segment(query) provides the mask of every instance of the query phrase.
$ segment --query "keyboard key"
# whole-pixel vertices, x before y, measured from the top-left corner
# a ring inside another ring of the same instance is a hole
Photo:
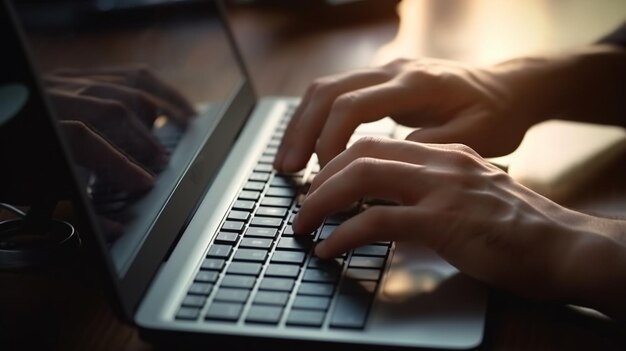
[[[222,229],[223,231],[234,232],[240,233],[244,227],[244,223],[239,221],[225,221],[223,225],[222,224]]]
[[[214,283],[216,282],[219,275],[219,272],[215,271],[206,270],[203,270],[199,271],[194,280],[194,281],[199,282],[210,283]]]
[[[257,164],[254,169],[254,172],[267,173],[271,173],[273,170],[273,166],[270,164]]]
[[[308,268],[304,273],[302,281],[315,282],[320,282],[333,283],[337,281],[339,277],[339,271],[332,269],[324,269],[326,270],[318,269],[312,269]]]
[[[332,284],[322,283],[306,282],[302,282],[299,287],[298,291],[298,295],[303,295],[326,296],[330,296],[333,294],[335,286]]]
[[[260,273],[262,266],[260,263],[236,262],[232,262],[227,269],[227,273],[230,274],[251,275],[256,276]]]
[[[252,226],[248,228],[244,234],[244,236],[251,237],[275,238],[278,234],[278,230],[274,228],[260,227],[254,227]]]
[[[308,263],[308,267],[314,268],[329,269],[333,269],[340,270],[344,262],[344,258],[336,258],[329,260],[323,260],[319,258],[314,256],[315,257],[311,257]]]
[[[354,254],[351,258],[348,267],[372,268],[379,269],[383,268],[385,264],[385,260],[383,257],[363,256],[354,256]]]
[[[294,198],[297,192],[294,188],[288,187],[270,187],[266,193],[266,196],[277,197],[288,198]]]
[[[266,250],[246,249],[238,249],[235,253],[233,260],[241,261],[264,262],[266,259],[268,253]]]
[[[233,205],[233,209],[238,210],[247,210],[249,211],[255,208],[255,202],[253,201],[241,200],[237,200]]]
[[[254,285],[256,281],[256,278],[252,276],[236,275],[227,275],[221,280],[220,286],[225,287],[237,288],[242,289],[251,289]]]
[[[277,324],[280,320],[282,314],[283,308],[275,306],[271,306],[253,305],[249,310],[246,318],[246,322],[255,323]]]
[[[295,234],[291,225],[288,225],[284,228],[282,236],[294,236]]]
[[[266,173],[261,173],[253,172],[249,178],[249,180],[254,181],[262,182],[266,182],[269,180],[270,174]]]
[[[190,288],[188,292],[188,294],[197,295],[202,295],[206,296],[209,295],[213,287],[213,284],[209,283],[193,283]]]
[[[338,295],[330,321],[330,328],[349,328],[360,329],[365,326],[370,305],[372,300],[365,295]]]
[[[245,190],[258,191],[262,191],[265,187],[265,182],[249,181],[244,185],[243,189]]]
[[[200,312],[200,308],[190,307],[181,307],[177,313],[175,318],[179,320],[196,320],[198,317]]]
[[[281,219],[285,217],[287,213],[287,209],[284,208],[276,207],[260,206],[257,210],[256,214],[254,215],[259,216],[274,217],[281,218]]]
[[[380,245],[368,245],[360,247],[354,249],[353,254],[357,255],[370,256],[379,256],[383,257],[387,256],[388,250],[390,249],[386,246]]]
[[[229,244],[234,245],[237,243],[238,239],[238,233],[234,232],[219,232],[215,240],[215,242],[217,242]]]
[[[351,279],[345,279],[340,286],[339,290],[341,294],[375,294],[377,286],[377,281],[358,281]]]
[[[293,265],[274,264],[270,264],[267,268],[265,275],[270,276],[285,277],[296,278],[299,274],[300,269],[299,266]]]
[[[243,211],[234,210],[230,211],[227,218],[228,220],[241,221],[245,222],[249,219],[250,215],[250,212],[244,211]]]
[[[256,248],[260,249],[264,249],[266,250],[271,248],[273,242],[272,239],[260,238],[256,238],[252,237],[250,238],[243,238],[241,242],[239,247]]]
[[[289,294],[285,292],[271,291],[258,291],[255,296],[253,303],[256,304],[268,305],[285,306],[289,297]]]
[[[281,263],[285,263],[296,264],[301,265],[304,261],[307,254],[303,252],[291,251],[275,251],[271,259],[272,262]]]
[[[214,300],[217,301],[232,302],[236,302],[245,303],[249,295],[250,291],[246,289],[222,288],[220,288],[215,295]]]
[[[330,297],[310,296],[303,296],[297,295],[291,308],[298,309],[307,309],[320,310],[324,310],[328,309],[330,302]]]
[[[277,148],[275,147],[268,147],[264,150],[263,155],[276,155],[277,151]]]
[[[355,280],[371,280],[375,281],[379,279],[381,274],[381,271],[377,269],[372,269],[352,268],[348,268],[346,272],[346,276]]]
[[[228,245],[218,244],[212,244],[208,252],[207,257],[222,258],[227,258],[229,257],[232,250],[232,246]]]
[[[265,227],[280,228],[282,224],[282,219],[280,218],[266,217],[256,217],[254,218],[253,218],[250,224],[254,226],[261,227]]]
[[[212,270],[219,271],[224,267],[225,261],[226,260],[220,259],[208,258],[203,261],[201,268],[203,270]]]
[[[328,238],[337,227],[336,225],[324,225],[321,232],[320,233],[318,240],[324,240]]]
[[[205,305],[204,304],[206,301],[206,296],[194,295],[187,295],[184,299],[182,303],[182,306],[191,307],[196,307],[200,308]]]
[[[259,290],[267,290],[282,291],[291,292],[295,283],[295,279],[283,278],[275,278],[265,277],[261,282],[259,286]],[[289,266],[290,269],[294,266]],[[267,271],[266,274],[267,276]]]
[[[324,320],[325,314],[323,311],[307,310],[291,310],[287,318],[286,325],[302,326],[317,327],[321,327]]]
[[[250,191],[244,190],[239,193],[238,199],[255,201],[259,199],[260,195],[260,192],[258,191]]]
[[[312,239],[308,236],[299,236],[295,237],[290,237],[280,238],[277,245],[277,249],[286,250],[290,250],[308,252],[312,248],[313,244]]]
[[[274,160],[274,157],[266,155],[262,156],[261,157],[258,162],[258,163],[263,164],[273,164]]]
[[[243,306],[242,304],[236,303],[216,302],[211,304],[204,319],[211,320],[234,321],[237,321],[241,313]]]
[[[281,175],[277,175],[271,180],[270,185],[272,187],[281,187],[292,188],[297,186],[296,182],[289,177],[279,176]]]
[[[291,198],[269,197],[264,197],[261,201],[261,205],[264,206],[268,206],[279,207],[288,208],[291,206],[292,200]]]

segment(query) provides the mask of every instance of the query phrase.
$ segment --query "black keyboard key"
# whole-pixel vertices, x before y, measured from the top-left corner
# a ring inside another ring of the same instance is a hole
[[[366,295],[338,295],[336,301],[330,320],[330,328],[345,328],[360,329],[364,328],[372,299]]]
[[[226,261],[222,259],[208,258],[203,261],[201,268],[203,270],[210,270],[221,271],[221,270],[224,266],[225,262]]]
[[[244,225],[244,223],[239,221],[225,221],[223,225],[222,224],[222,229],[223,231],[234,232],[240,233],[243,229]]]
[[[264,206],[268,206],[279,207],[288,208],[291,206],[292,200],[291,198],[271,197],[264,197],[261,201],[261,205]]]
[[[290,295],[286,292],[272,291],[258,291],[255,296],[253,302],[255,304],[270,305],[281,306],[285,306]]]
[[[365,246],[359,247],[353,250],[353,254],[357,255],[370,256],[378,256],[383,257],[387,256],[388,250],[390,249],[386,246],[382,245],[367,245]]]
[[[312,296],[305,296],[297,295],[293,303],[292,308],[297,309],[327,310],[330,303],[330,297]]]
[[[232,250],[232,246],[228,245],[218,244],[213,244],[209,249],[207,256],[207,257],[220,258],[227,258],[229,257]]]
[[[282,224],[282,219],[280,218],[266,217],[257,217],[253,218],[250,224],[253,226],[262,227],[280,228]]]
[[[353,255],[351,258],[348,266],[351,267],[365,268],[382,269],[385,264],[385,260],[383,257],[365,256],[357,256]]]
[[[222,280],[220,284],[221,287],[225,287],[243,289],[252,289],[257,279],[253,276],[237,275],[226,275]]]
[[[250,291],[246,289],[222,288],[220,288],[215,295],[214,299],[215,301],[232,302],[245,303],[250,293]]]
[[[256,214],[254,215],[259,216],[274,217],[281,218],[281,219],[285,217],[287,213],[287,209],[284,208],[276,207],[260,206],[257,210]]]
[[[297,186],[296,182],[292,179],[290,177],[286,177],[277,175],[271,180],[270,185],[272,187],[279,187],[292,188]]]
[[[195,282],[197,283],[193,283],[189,289],[188,294],[197,295],[201,295],[205,296],[209,295],[213,287],[213,284],[209,283],[203,283]]]
[[[234,245],[237,243],[238,239],[238,233],[234,232],[219,232],[215,240],[215,242],[223,243],[228,244]]]
[[[357,280],[370,280],[375,281],[379,279],[381,274],[381,271],[377,269],[372,269],[352,268],[348,268],[346,271],[346,276],[352,279]]]
[[[325,296],[332,296],[335,288],[334,284],[321,283],[309,282],[302,282],[299,287],[298,291],[298,295],[304,295]]]
[[[303,281],[314,282],[318,282],[333,283],[338,280],[340,271],[335,269],[314,269],[308,268],[304,273],[303,277]]]
[[[227,273],[230,274],[251,275],[256,276],[260,273],[262,266],[260,263],[238,262],[232,262],[227,269]]]
[[[254,201],[258,200],[260,196],[260,192],[258,191],[252,191],[244,190],[239,193],[238,199]]]
[[[268,276],[283,277],[296,278],[299,274],[300,269],[299,266],[294,265],[274,264],[270,264],[267,268],[265,275]]]
[[[233,209],[238,210],[245,210],[250,211],[255,208],[255,203],[254,201],[242,200],[238,200],[234,202]]]
[[[306,253],[302,252],[292,251],[275,251],[272,256],[271,261],[275,263],[285,263],[301,265],[304,261],[306,257]]]
[[[240,315],[243,308],[243,304],[237,303],[216,302],[211,304],[204,319],[210,320],[233,321],[233,322],[238,320]]]
[[[279,231],[275,228],[259,227],[254,227],[252,226],[248,228],[244,234],[244,236],[249,237],[253,237],[272,238],[272,239],[276,237]]]
[[[241,242],[239,247],[242,248],[252,248],[263,249],[267,250],[271,248],[273,242],[272,239],[263,238],[247,237],[243,238]]]
[[[341,269],[342,266],[344,262],[344,258],[336,258],[329,260],[323,260],[319,258],[314,256],[315,257],[311,257],[308,263],[308,267],[314,268],[327,269]]]
[[[295,279],[285,278],[277,278],[265,277],[261,282],[259,286],[259,290],[264,290],[283,291],[288,292],[292,291],[295,283]]]
[[[288,187],[270,187],[266,193],[266,196],[276,197],[289,198],[294,198],[297,193],[297,192],[294,188]]]
[[[307,310],[291,310],[287,318],[286,325],[300,326],[317,327],[321,327],[324,320],[325,314],[323,311]]]
[[[238,249],[235,253],[233,260],[241,261],[262,262],[266,260],[268,252],[266,250],[248,249]]]
[[[318,240],[324,240],[328,238],[337,227],[336,225],[324,225],[321,232],[320,233]]]
[[[175,318],[179,320],[197,320],[198,317],[200,312],[200,308],[192,307],[181,307],[177,313]]]
[[[234,210],[230,211],[227,218],[228,220],[241,221],[245,222],[249,219],[250,215],[250,212],[244,211],[243,211]]]
[[[194,281],[198,282],[209,283],[214,283],[216,282],[219,275],[219,272],[215,271],[205,270],[200,270],[197,274],[194,280]]]
[[[187,295],[184,299],[182,303],[182,306],[191,307],[195,307],[200,308],[205,305],[204,304],[206,301],[206,296],[196,295]]]
[[[295,237],[290,237],[280,238],[277,245],[277,249],[298,251],[307,252],[312,248],[313,244],[312,239],[308,236],[297,236]]]
[[[340,286],[339,290],[341,294],[362,294],[371,295],[375,294],[377,286],[378,285],[376,281],[358,281],[351,279],[345,279]]]
[[[253,323],[278,324],[282,315],[283,308],[276,306],[271,306],[253,305],[249,310],[246,318],[246,322]]]

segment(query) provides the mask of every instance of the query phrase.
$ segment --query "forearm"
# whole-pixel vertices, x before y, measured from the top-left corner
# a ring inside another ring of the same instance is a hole
[[[600,218],[570,212],[562,219],[567,221],[565,227],[570,244],[567,249],[563,251],[560,259],[557,279],[558,285],[556,298],[565,302],[593,308],[617,320],[626,321],[626,221]]]
[[[555,55],[528,57],[506,61],[491,68],[495,76],[509,89],[511,96],[511,109],[529,119],[532,124],[552,118],[557,118],[588,122],[626,126],[626,50],[617,46],[605,45],[591,45],[571,52]]]

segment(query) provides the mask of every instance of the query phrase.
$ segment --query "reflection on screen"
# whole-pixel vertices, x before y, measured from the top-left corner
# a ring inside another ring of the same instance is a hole
[[[207,4],[170,8],[146,8],[123,12],[82,13],[70,19],[58,19],[33,5],[19,9],[36,64],[43,75],[43,83],[59,121],[60,130],[68,142],[87,196],[98,218],[101,232],[105,234],[115,266],[120,274],[125,271],[160,211],[217,121],[220,110],[243,79],[216,10]]]

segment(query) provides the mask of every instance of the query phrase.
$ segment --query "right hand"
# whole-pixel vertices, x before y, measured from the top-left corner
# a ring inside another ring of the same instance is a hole
[[[417,129],[406,138],[412,141],[432,143],[461,143],[471,147],[485,157],[500,156],[511,152],[518,146],[531,123],[515,114],[511,106],[509,89],[493,71],[464,66],[456,62],[430,59],[414,60],[397,60],[386,65],[318,79],[308,89],[289,124],[278,152],[274,166],[279,170],[291,172],[303,168],[315,150],[322,166],[344,150],[354,130],[362,123],[372,122],[389,116],[401,124]]]

